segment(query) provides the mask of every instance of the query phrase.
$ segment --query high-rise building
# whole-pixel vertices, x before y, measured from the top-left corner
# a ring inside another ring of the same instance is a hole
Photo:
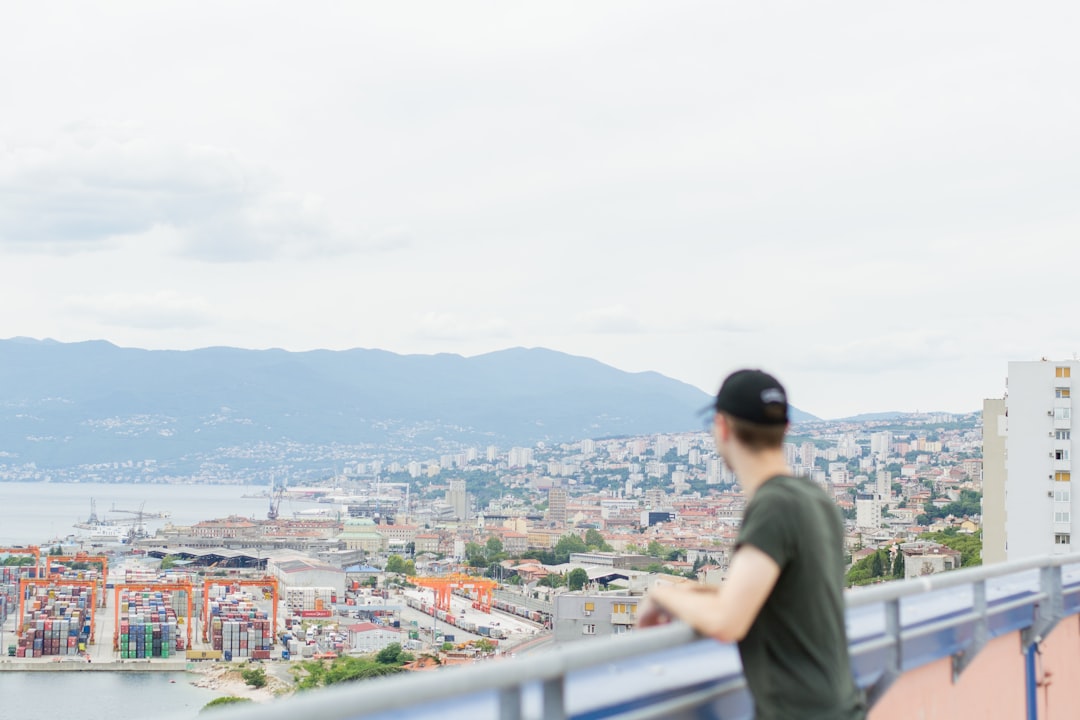
[[[875,530],[881,528],[882,510],[881,497],[875,493],[859,494],[856,498],[856,526],[862,530]]]
[[[1071,375],[1073,370],[1080,372],[1080,361],[1042,361],[1009,362],[1005,404],[1004,491],[1004,531],[1005,553],[1008,560],[1051,554],[1070,553],[1074,531],[1071,471],[1071,453],[1074,448],[1071,436]],[[987,504],[993,509],[998,489],[991,485],[985,489],[990,493]],[[984,437],[989,435],[986,425],[988,421],[1000,426],[998,417],[984,418]],[[1000,454],[995,452],[992,461],[1001,462]],[[995,470],[985,464],[991,477]]]
[[[982,505],[983,539],[981,554],[984,565],[1006,561],[1005,520],[1005,458],[1007,429],[1006,402],[1004,398],[985,400],[983,406],[983,468],[982,477],[983,499]]]
[[[446,503],[453,508],[455,518],[462,521],[467,519],[468,513],[468,498],[466,488],[466,481],[462,479],[449,480],[449,488],[446,495]]]
[[[874,432],[870,437],[870,449],[871,455],[875,455],[882,459],[889,457],[890,448],[892,443],[892,433],[888,431]]]
[[[551,487],[548,491],[548,509],[547,513],[548,521],[557,526],[562,526],[566,524],[567,516],[567,500],[568,494],[566,489],[561,487]]]

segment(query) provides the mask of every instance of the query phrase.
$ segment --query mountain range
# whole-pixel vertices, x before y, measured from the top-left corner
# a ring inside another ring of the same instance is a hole
[[[628,373],[591,359],[540,348],[514,348],[466,358],[455,354],[403,355],[375,349],[297,352],[219,347],[182,351],[122,348],[102,340],[73,343],[15,338],[0,341],[0,464],[34,462],[43,467],[148,458],[163,459],[217,452],[222,448],[262,443],[333,444],[371,444],[402,448],[450,442],[503,447],[589,438],[701,430],[700,410],[710,402],[710,396],[698,388],[653,372]],[[817,419],[792,407],[793,421]]]

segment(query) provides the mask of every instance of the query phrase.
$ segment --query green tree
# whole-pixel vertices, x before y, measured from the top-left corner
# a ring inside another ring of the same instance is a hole
[[[589,528],[586,532],[584,540],[588,548],[603,552],[612,552],[613,548],[607,542],[599,531],[593,528]]]
[[[400,555],[393,554],[388,557],[385,567],[385,572],[389,573],[406,574],[407,570],[405,560]]]
[[[574,591],[581,590],[588,582],[588,572],[582,568],[575,568],[568,573],[567,580],[567,586],[570,591]]]
[[[562,536],[554,548],[555,564],[561,564],[567,562],[571,553],[578,553],[585,552],[589,549],[586,544],[580,537],[575,534],[570,533]]]
[[[488,538],[485,549],[486,551],[486,558],[488,562],[494,561],[495,557],[503,553],[503,544],[499,538],[494,536]]]
[[[170,569],[174,567],[178,558],[173,555],[167,555],[162,558],[160,568],[164,570]]]
[[[465,557],[466,563],[472,567],[485,567],[487,564],[487,556],[484,547],[477,543],[469,541],[465,545]]]
[[[413,656],[403,650],[400,643],[393,643],[388,645],[377,653],[375,657],[376,662],[392,665],[402,665],[413,660]]]
[[[894,579],[903,579],[905,576],[905,557],[903,552],[899,547],[895,548],[895,553],[892,568],[892,575]]]
[[[200,710],[200,713],[218,707],[228,707],[236,704],[253,702],[250,698],[246,698],[237,696],[223,696],[210,701]]]
[[[267,683],[267,678],[264,668],[260,665],[253,668],[242,670],[241,675],[244,682],[251,687],[260,688],[265,687]]]
[[[961,567],[969,567],[981,565],[982,531],[972,534],[960,534],[953,528],[949,528],[944,531],[920,534],[919,539],[929,540],[946,546],[961,553]]]
[[[670,552],[670,550],[656,540],[653,540],[648,543],[646,554],[652,557],[662,558],[666,558]]]
[[[560,587],[566,584],[566,577],[563,575],[555,573],[550,574],[545,576],[538,581],[538,584],[542,586],[553,587]]]

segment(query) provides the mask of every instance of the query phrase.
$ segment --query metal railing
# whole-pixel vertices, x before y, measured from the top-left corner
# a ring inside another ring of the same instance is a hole
[[[300,716],[327,720],[492,717],[508,720],[550,720],[606,718],[632,719],[693,717],[738,718],[753,716],[734,647],[698,637],[687,625],[676,623],[669,626],[561,646],[529,656],[445,669],[434,673],[416,673],[319,690],[272,703],[222,712],[218,717],[234,720],[292,720]],[[848,628],[855,679],[872,704],[905,671],[951,656],[955,680],[991,637],[1019,630],[1025,649],[1037,644],[1062,617],[1080,612],[1080,554],[1076,555],[1046,557],[974,568],[852,590],[846,593]]]

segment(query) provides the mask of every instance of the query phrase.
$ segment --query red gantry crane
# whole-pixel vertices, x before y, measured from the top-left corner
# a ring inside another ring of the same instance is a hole
[[[30,546],[26,547],[0,547],[0,554],[9,554],[13,555],[20,554],[28,554],[34,556],[34,563],[32,567],[39,570],[41,565],[41,552],[39,546]],[[18,567],[26,567],[25,565]]]
[[[46,578],[21,578],[19,582],[19,601],[17,621],[18,622],[17,633],[21,635],[24,629],[24,616],[26,593],[26,586],[69,587],[79,587],[88,588],[90,592],[90,643],[95,642],[95,634],[96,616],[95,609],[96,603],[95,599],[96,583],[88,581],[57,580]]]
[[[427,577],[409,577],[409,581],[417,585],[432,589],[435,594],[435,607],[447,612],[451,612],[450,598],[453,590],[458,589],[475,592],[475,600],[473,607],[484,612],[490,612],[492,601],[492,591],[498,587],[498,583],[490,579],[456,573],[447,576]]]
[[[211,586],[219,586],[227,588],[227,592],[233,588],[248,587],[270,588],[271,592],[273,605],[272,616],[273,620],[272,629],[272,643],[276,641],[278,630],[278,604],[279,596],[277,578],[266,576],[260,579],[243,580],[218,578],[204,580],[203,587],[202,621],[203,625],[202,638],[204,643],[209,641],[209,595]]]
[[[51,577],[52,564],[54,561],[59,563],[64,562],[97,563],[102,566],[102,572],[99,584],[103,591],[108,572],[108,558],[105,556],[93,556],[80,552],[73,556],[57,556],[45,555],[45,578]],[[101,592],[100,597],[100,606],[104,608],[106,600],[106,593]]]
[[[120,601],[120,594],[123,589],[135,592],[174,592],[181,591],[185,592],[187,600],[187,613],[185,621],[187,640],[186,648],[191,649],[192,637],[191,623],[193,612],[193,586],[189,583],[144,583],[135,582],[116,584],[114,592],[114,651],[119,651],[120,629],[119,615]]]

